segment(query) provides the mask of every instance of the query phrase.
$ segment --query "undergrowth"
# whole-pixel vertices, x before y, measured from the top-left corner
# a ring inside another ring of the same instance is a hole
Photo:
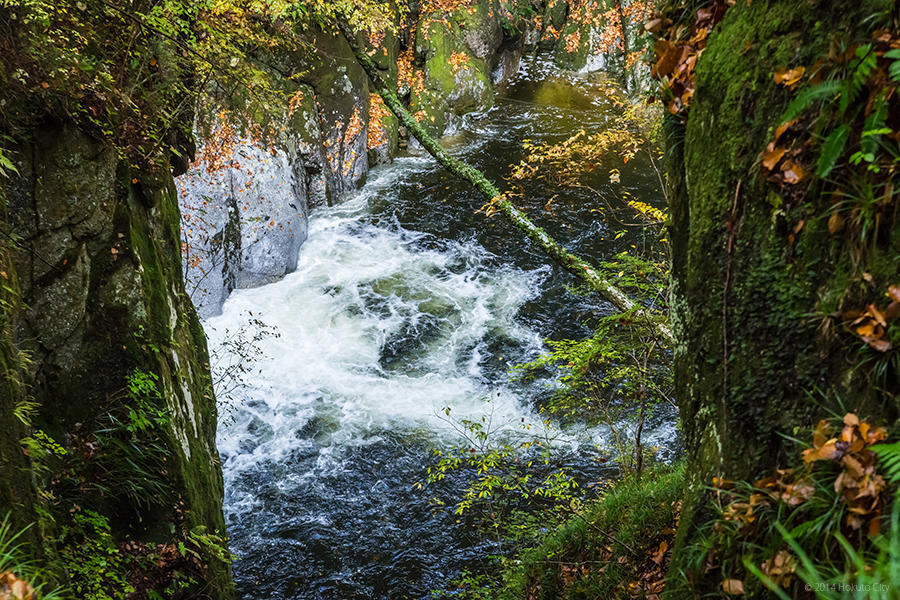
[[[14,531],[8,515],[0,521],[0,598],[7,600],[61,600],[68,597],[61,588],[52,588],[45,580],[37,563],[26,554],[23,537],[27,530]]]
[[[629,477],[616,484],[603,496],[549,535],[536,547],[525,552],[504,572],[497,600],[512,600],[524,598],[535,600],[644,597],[659,592],[664,584],[664,575],[679,515],[684,482],[684,467],[680,464],[671,467],[663,466],[648,471],[641,477]]]
[[[897,444],[884,444],[888,432],[849,413],[841,419],[822,420],[815,429],[812,445],[801,452],[801,460],[789,468],[776,469],[770,476],[752,483],[721,480],[711,489],[713,518],[684,549],[686,570],[673,576],[684,577],[690,584],[705,587],[699,582],[717,579],[721,597],[746,594],[752,597],[803,598],[899,598],[896,582],[900,581],[900,505],[895,502],[896,482],[900,473]]]

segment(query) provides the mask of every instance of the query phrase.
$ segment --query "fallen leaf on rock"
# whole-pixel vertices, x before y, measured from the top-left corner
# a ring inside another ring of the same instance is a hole
[[[795,86],[801,79],[805,73],[806,69],[802,66],[799,66],[792,69],[782,68],[776,69],[774,75],[774,79],[777,84],[789,87]]]

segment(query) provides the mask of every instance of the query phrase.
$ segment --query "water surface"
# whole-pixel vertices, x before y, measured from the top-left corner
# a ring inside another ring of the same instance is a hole
[[[431,502],[436,493],[451,497],[463,484],[463,477],[451,478],[439,489],[417,490],[412,485],[422,479],[431,449],[458,441],[452,426],[439,417],[447,406],[458,419],[490,415],[494,428],[516,430],[522,422],[540,422],[534,408],[548,393],[545,381],[527,385],[509,380],[509,365],[538,357],[543,339],[582,336],[609,307],[597,297],[570,293],[573,281],[504,221],[475,213],[484,201],[473,188],[449,176],[429,157],[407,156],[373,172],[363,191],[339,205],[314,211],[297,271],[276,284],[232,293],[221,315],[206,322],[212,348],[253,319],[263,320],[281,335],[260,340],[263,357],[254,365],[239,409],[220,424],[219,439],[226,484],[226,518],[237,561],[233,568],[241,597],[259,600],[294,599],[360,600],[422,598],[445,586],[465,568],[477,569],[498,546],[450,511]],[[445,144],[498,182],[521,157],[523,139],[558,141],[581,129],[599,131],[615,109],[586,77],[559,74],[541,61],[527,66],[499,95],[493,110],[463,118]],[[606,222],[593,195],[570,193],[554,200],[552,215],[542,208],[557,191],[532,185],[522,208],[574,252],[598,261],[641,242],[639,228],[614,240],[622,225]],[[609,474],[595,459],[594,444],[603,442],[603,431],[579,431],[563,436],[571,451],[567,462],[583,481]],[[595,185],[612,196],[626,188],[637,199],[659,204],[658,182],[647,165],[635,160],[622,170],[622,184],[613,189],[601,177]],[[651,432],[649,443],[672,436],[672,428],[664,424]],[[620,166],[614,157],[597,172]]]

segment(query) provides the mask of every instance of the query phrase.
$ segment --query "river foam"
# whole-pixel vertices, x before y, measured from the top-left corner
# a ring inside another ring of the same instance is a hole
[[[517,423],[534,417],[515,393],[494,385],[485,369],[504,365],[506,358],[492,354],[499,338],[518,348],[518,353],[536,355],[541,349],[540,335],[515,319],[520,307],[535,296],[545,270],[527,272],[501,263],[474,242],[440,241],[396,225],[389,227],[373,225],[365,220],[369,198],[395,178],[414,172],[419,161],[407,158],[386,169],[355,198],[338,206],[318,211],[312,219],[309,238],[303,247],[297,271],[274,284],[236,292],[225,302],[222,315],[206,321],[212,348],[219,346],[223,337],[245,325],[251,316],[275,328],[280,335],[259,341],[262,356],[237,399],[241,404],[233,421],[220,428],[218,443],[229,483],[242,470],[252,469],[262,462],[286,460],[299,445],[316,445],[324,462],[335,456],[340,446],[371,443],[386,430],[426,431],[438,436],[452,435],[453,427],[438,416],[449,406],[457,418],[478,418],[486,412],[485,397],[492,396],[490,409],[498,422]]]

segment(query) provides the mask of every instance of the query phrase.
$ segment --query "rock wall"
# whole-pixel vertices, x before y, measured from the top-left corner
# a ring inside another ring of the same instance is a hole
[[[225,143],[227,156],[213,156],[213,150],[223,150],[212,143],[202,147],[199,157],[177,182],[181,216],[181,228],[186,290],[202,318],[216,314],[229,293],[235,288],[259,286],[275,281],[296,268],[300,246],[306,237],[309,199],[324,196],[324,186],[305,165],[314,163],[303,155],[301,143],[295,138],[291,144],[267,144],[226,131]]]
[[[282,113],[263,129],[237,114],[237,126],[211,100],[204,126],[197,128],[200,145],[196,160],[177,182],[181,210],[187,290],[202,317],[215,315],[232,289],[267,284],[296,269],[299,247],[306,238],[308,210],[335,202],[363,185],[370,167],[393,160],[405,135],[399,129],[397,119],[369,89],[368,80],[341,35],[311,25],[299,32],[303,42],[295,51],[272,57],[283,77],[286,97],[290,98]],[[408,22],[399,26],[399,33],[364,40],[387,81],[395,82],[413,112],[439,136],[462,114],[491,107],[495,87],[516,73],[530,21],[521,18],[510,26],[512,15],[491,0],[477,0],[448,9],[411,4]]]
[[[800,203],[776,189],[764,179],[758,157],[772,138],[794,93],[773,81],[773,72],[786,65],[814,65],[835,40],[867,40],[874,15],[888,15],[893,3],[877,0],[837,3],[766,0],[732,5],[712,35],[696,66],[696,89],[685,118],[672,117],[667,125],[672,249],[672,319],[677,342],[674,355],[676,390],[685,436],[689,483],[671,573],[687,567],[677,559],[684,544],[693,542],[698,525],[708,518],[699,499],[714,477],[752,481],[796,460],[797,446],[787,437],[814,426],[819,419],[849,411],[891,422],[900,416],[897,399],[890,388],[881,388],[862,365],[875,352],[843,331],[838,319],[842,304],[864,306],[897,278],[898,221],[883,224],[880,244],[874,243],[858,264],[844,236],[830,232],[828,222],[834,201],[813,185]],[[694,593],[719,591],[720,580],[710,576],[709,581],[695,581]],[[887,378],[895,383],[900,375],[893,366]],[[688,590],[677,589],[670,596],[690,595]]]
[[[188,291],[202,318],[217,314],[232,289],[266,284],[296,269],[299,247],[306,237],[307,210],[339,200],[364,184],[369,167],[392,160],[402,145],[419,152],[418,143],[398,127],[398,121],[377,95],[370,93],[368,81],[343,37],[311,24],[298,32],[303,42],[293,51],[268,58],[276,64],[290,100],[276,121],[275,133],[253,133],[253,126],[229,127],[213,100],[205,118],[213,124],[198,128],[201,147],[198,157],[178,183],[183,222],[184,254]],[[394,83],[410,111],[435,137],[452,130],[463,114],[491,107],[496,89],[517,72],[525,50],[553,50],[556,63],[568,69],[616,68],[625,76],[624,61],[614,39],[598,40],[599,31],[618,5],[612,0],[553,0],[531,3],[490,0],[410,2],[405,23],[398,23],[398,31],[363,39],[386,81]],[[638,26],[628,20],[632,50],[640,50]]]
[[[74,127],[52,123],[36,130],[32,138],[17,140],[13,149],[18,175],[3,181],[9,220],[2,225],[17,238],[2,269],[4,276],[16,276],[20,290],[20,304],[3,306],[8,345],[4,350],[5,374],[21,373],[23,393],[18,400],[8,393],[0,405],[5,431],[14,430],[7,414],[10,401],[27,414],[26,400],[34,403],[27,430],[35,433],[28,471],[42,493],[43,509],[36,511],[43,532],[72,525],[66,520],[88,509],[108,520],[114,539],[133,543],[135,551],[173,544],[196,532],[225,534],[222,510],[223,485],[215,442],[216,415],[204,335],[182,282],[178,206],[172,176],[168,169],[134,171],[113,150]],[[193,569],[194,587],[215,598],[231,598],[230,566],[210,556],[205,567]],[[29,501],[26,491],[11,495],[6,489],[3,500],[19,505]],[[41,544],[47,552],[61,539],[47,536]],[[9,362],[9,355],[25,357],[17,371]]]

